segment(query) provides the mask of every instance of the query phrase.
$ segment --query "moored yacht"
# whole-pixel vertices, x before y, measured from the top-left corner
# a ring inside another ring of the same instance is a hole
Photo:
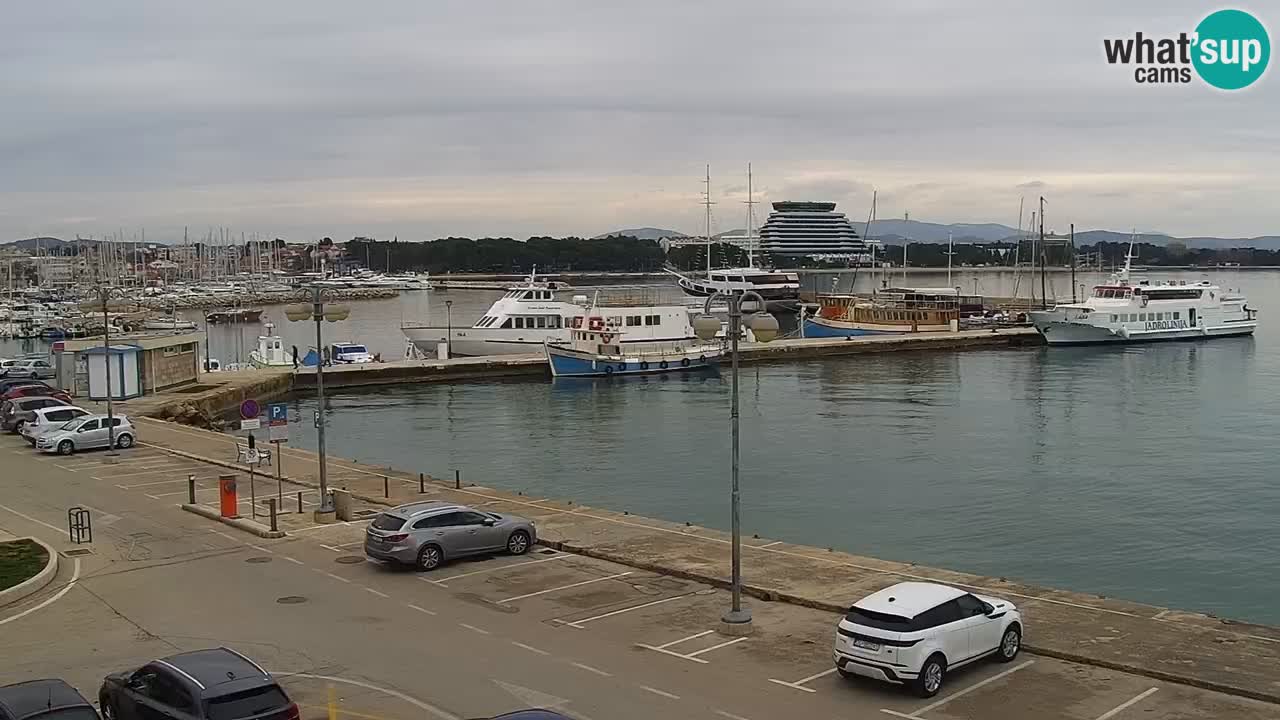
[[[696,339],[687,307],[682,305],[617,308],[623,313],[616,316],[593,303],[582,322],[574,321],[568,342],[544,341],[544,349],[553,377],[602,377],[701,370],[714,367],[724,353],[723,342],[707,343]],[[658,325],[677,326],[686,338],[672,341],[650,341],[634,338],[624,343],[625,321],[630,320],[632,312],[643,312],[646,319],[654,318]]]
[[[1257,310],[1249,307],[1244,296],[1205,281],[1193,283],[1184,280],[1159,282],[1141,281],[1136,284],[1130,282],[1132,243],[1124,268],[1111,276],[1109,282],[1095,287],[1093,295],[1078,303],[1058,304],[1053,309],[1029,313],[1032,322],[1048,344],[1126,343],[1165,340],[1180,340],[1249,335],[1253,333],[1257,325]]]

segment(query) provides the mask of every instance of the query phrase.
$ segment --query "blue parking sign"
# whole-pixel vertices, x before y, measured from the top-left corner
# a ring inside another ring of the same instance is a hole
[[[268,405],[268,420],[270,425],[282,425],[288,423],[287,407],[287,403],[273,403]]]

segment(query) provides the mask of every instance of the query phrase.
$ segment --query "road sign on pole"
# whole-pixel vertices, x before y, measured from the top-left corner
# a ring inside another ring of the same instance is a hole
[[[278,443],[283,442],[288,442],[288,425],[270,425],[268,429],[268,438],[270,442]]]
[[[250,398],[243,401],[240,406],[240,414],[243,419],[253,419],[258,417],[261,411],[260,405],[257,400]]]
[[[288,421],[287,408],[287,403],[272,403],[268,405],[268,423],[273,426],[280,425],[287,425]]]
[[[250,419],[242,419],[240,422],[240,429],[243,431],[256,430],[260,429],[261,425],[260,419],[255,417]]]

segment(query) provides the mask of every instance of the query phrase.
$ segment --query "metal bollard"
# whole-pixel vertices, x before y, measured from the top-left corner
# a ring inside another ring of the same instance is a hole
[[[195,474],[189,474],[188,477],[189,505],[195,505],[196,503]]]
[[[455,468],[455,489],[461,489],[460,478],[460,471]]]
[[[302,490],[297,493],[297,511],[300,515],[303,511],[303,500],[302,498],[303,494]]]
[[[270,528],[273,532],[278,531],[277,510],[276,498],[268,498],[268,505],[270,521]]]
[[[387,475],[383,475],[384,483],[384,498],[389,498],[389,479]]]
[[[420,472],[419,477],[419,493],[421,494],[425,493],[425,474]]]

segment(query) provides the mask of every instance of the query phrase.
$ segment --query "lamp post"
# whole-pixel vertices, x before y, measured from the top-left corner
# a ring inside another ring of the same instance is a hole
[[[777,320],[762,309],[767,307],[764,299],[753,290],[742,293],[715,293],[706,299],[703,314],[694,319],[694,332],[702,340],[714,339],[720,330],[720,321],[710,313],[713,301],[724,298],[728,303],[730,324],[728,330],[731,353],[732,380],[731,401],[731,584],[732,602],[731,609],[722,616],[723,623],[733,628],[745,631],[750,628],[751,612],[741,604],[741,543],[739,465],[739,342],[743,322],[742,303],[749,299],[754,300],[761,310],[751,315],[746,322],[760,342],[771,342],[779,333]]]
[[[445,301],[447,325],[446,344],[447,352],[451,358],[451,342],[452,338],[451,321],[451,306],[453,301],[448,299]]]
[[[106,381],[106,406],[108,437],[109,442],[108,447],[107,457],[113,459],[118,456],[116,449],[112,391],[111,387],[109,306],[113,304],[112,300],[123,295],[122,289],[106,286],[97,286],[93,291],[96,296],[96,301],[87,301],[81,304],[81,309],[90,312],[101,310],[104,323],[104,374]]]
[[[314,421],[317,432],[317,446],[319,461],[319,482],[320,506],[315,512],[315,519],[320,522],[333,520],[334,508],[327,486],[323,376],[324,361],[321,328],[321,321],[337,322],[346,319],[349,314],[349,306],[331,303],[325,304],[326,297],[331,297],[330,292],[320,287],[312,285],[307,291],[310,301],[286,306],[285,313],[289,321],[302,322],[315,319],[317,361],[316,368],[316,382],[318,405]]]

